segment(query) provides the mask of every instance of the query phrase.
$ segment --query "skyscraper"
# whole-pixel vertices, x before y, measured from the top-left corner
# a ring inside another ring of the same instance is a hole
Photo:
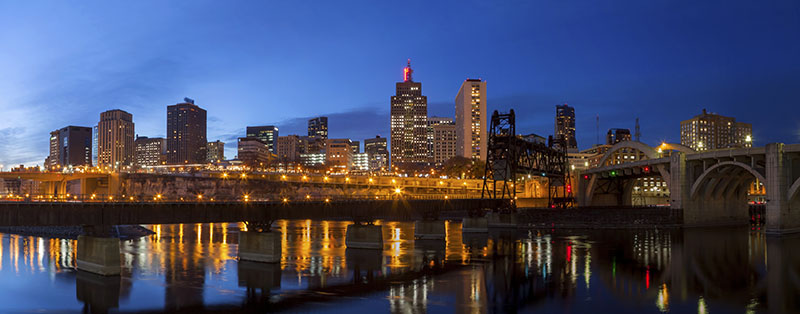
[[[457,156],[486,160],[487,135],[488,123],[487,125],[486,82],[479,79],[467,79],[461,86],[455,99],[456,120]]]
[[[133,164],[135,155],[134,134],[134,125],[131,114],[122,110],[116,109],[101,113],[98,125],[98,164],[101,166],[108,166],[114,169]]]
[[[556,140],[565,140],[567,151],[577,151],[577,143],[575,135],[575,109],[565,104],[563,105],[556,105],[555,131],[554,131]]]
[[[701,114],[681,122],[681,144],[698,151],[727,148],[746,147],[752,147],[752,124],[740,122],[735,121],[735,118],[722,116],[714,113],[708,113],[704,108]]]
[[[414,164],[427,164],[429,161],[427,141],[427,97],[422,95],[421,83],[413,81],[412,77],[413,71],[408,60],[408,65],[404,69],[404,81],[396,83],[396,95],[391,97],[391,119],[390,123],[391,133],[391,157],[393,165]]]
[[[328,118],[323,116],[322,117],[318,117],[308,120],[308,137],[312,139],[322,139],[323,141],[328,139]]]
[[[167,164],[190,164],[205,163],[207,158],[207,146],[206,133],[207,111],[194,104],[194,100],[188,98],[184,98],[184,102],[173,105],[167,106]]]
[[[45,165],[48,169],[52,169],[52,167],[71,166],[88,165],[92,165],[92,128],[88,127],[72,126],[68,126],[50,133],[50,154],[46,160]]]
[[[389,164],[389,155],[387,143],[387,138],[383,138],[378,135],[374,138],[366,139],[364,141],[364,151],[367,155],[370,170],[379,170],[382,168],[388,168]]]
[[[248,126],[246,129],[246,137],[253,137],[257,138],[266,144],[270,153],[276,153],[277,139],[279,135],[279,129],[274,126]]]
[[[210,142],[207,143],[207,161],[211,163],[220,161],[225,160],[224,151],[224,147],[225,143],[219,140]]]
[[[632,138],[631,133],[629,129],[613,128],[608,130],[607,134],[606,143],[608,145],[613,145],[620,142],[625,141],[630,141]]]

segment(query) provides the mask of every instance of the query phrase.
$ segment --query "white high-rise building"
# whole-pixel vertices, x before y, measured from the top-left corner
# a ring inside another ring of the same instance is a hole
[[[485,160],[487,152],[487,132],[488,126],[487,121],[486,82],[479,79],[467,79],[461,86],[455,100],[456,120],[456,127],[457,155],[464,157]]]

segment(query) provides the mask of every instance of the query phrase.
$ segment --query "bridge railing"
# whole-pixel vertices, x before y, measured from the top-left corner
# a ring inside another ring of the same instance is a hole
[[[0,202],[42,202],[65,203],[79,202],[96,203],[220,203],[243,202],[327,202],[381,200],[437,200],[460,199],[480,199],[481,195],[476,193],[430,194],[408,194],[400,192],[387,195],[344,195],[310,194],[302,196],[273,194],[269,195],[243,195],[238,197],[198,195],[194,197],[171,197],[163,195],[111,195],[101,194],[79,195],[68,194],[59,196],[49,195],[33,195],[29,194],[0,196]]]

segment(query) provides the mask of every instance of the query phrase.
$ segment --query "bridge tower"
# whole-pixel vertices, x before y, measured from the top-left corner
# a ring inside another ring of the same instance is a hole
[[[492,116],[488,133],[487,158],[482,191],[482,198],[516,200],[517,179],[524,177],[542,176],[548,179],[548,207],[571,207],[574,203],[565,143],[561,141],[554,141],[551,137],[549,145],[544,143],[528,141],[516,135],[515,122],[515,114],[512,108],[508,114],[502,114],[495,110]]]

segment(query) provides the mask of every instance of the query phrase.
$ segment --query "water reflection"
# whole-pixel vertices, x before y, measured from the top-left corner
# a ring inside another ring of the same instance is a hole
[[[74,270],[77,241],[3,234],[0,243],[0,311],[68,310],[93,312],[151,310],[178,310],[199,311],[208,306],[227,308],[252,307],[269,310],[338,312],[343,306],[383,311],[415,313],[442,310],[470,313],[519,311],[573,312],[615,311],[636,312],[800,312],[800,237],[766,238],[762,233],[736,229],[630,230],[626,231],[493,230],[488,233],[462,233],[459,222],[445,222],[446,236],[443,240],[414,240],[414,222],[375,221],[382,226],[384,250],[347,249],[344,242],[348,221],[283,220],[274,223],[272,232],[281,232],[282,262],[274,264],[237,261],[238,234],[245,224],[196,224],[147,226],[156,233],[151,236],[122,242],[122,277],[103,277]]]

